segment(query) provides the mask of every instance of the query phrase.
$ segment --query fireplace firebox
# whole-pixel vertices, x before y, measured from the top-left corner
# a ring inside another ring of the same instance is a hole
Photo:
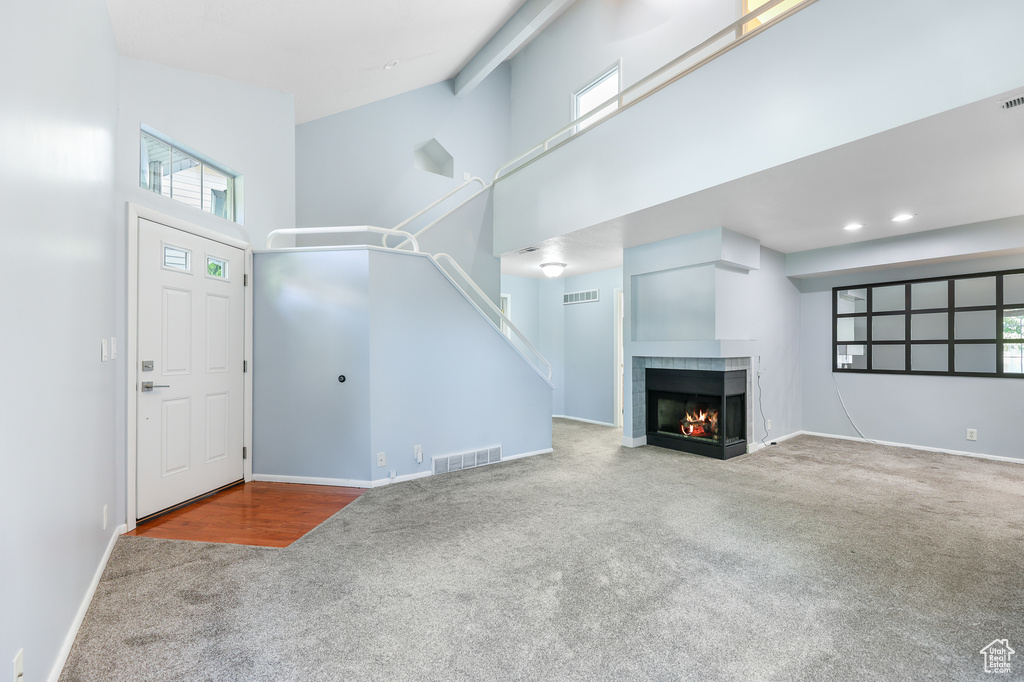
[[[722,459],[726,459],[746,453],[746,370],[728,371],[679,370],[647,368],[645,377],[647,396],[647,444]]]

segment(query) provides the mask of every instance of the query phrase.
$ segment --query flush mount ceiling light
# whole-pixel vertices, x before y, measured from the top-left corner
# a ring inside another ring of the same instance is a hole
[[[395,59],[388,62],[383,66],[384,70],[390,70],[394,68],[399,64],[399,59]]]
[[[910,220],[914,217],[915,214],[903,213],[895,216],[892,219],[893,222],[904,222]]]
[[[843,228],[848,231],[853,231],[858,230],[864,227],[863,224],[857,223],[850,223]]]
[[[542,264],[540,266],[545,275],[550,278],[555,278],[562,274],[567,265],[563,263],[550,262]]]

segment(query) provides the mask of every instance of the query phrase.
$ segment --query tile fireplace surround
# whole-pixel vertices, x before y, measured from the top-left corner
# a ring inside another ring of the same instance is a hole
[[[721,371],[746,370],[746,439],[748,452],[755,441],[753,431],[754,410],[752,404],[753,397],[751,363],[750,357],[715,358],[674,357],[632,357],[632,430],[633,438],[645,437],[647,428],[646,399],[646,368],[665,369]]]

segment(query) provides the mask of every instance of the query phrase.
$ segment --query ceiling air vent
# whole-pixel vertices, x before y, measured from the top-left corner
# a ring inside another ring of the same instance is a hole
[[[1005,101],[1002,105],[1002,108],[1007,110],[1024,104],[1024,95]]]
[[[599,290],[588,290],[579,292],[567,293],[563,294],[563,304],[567,305],[572,304],[592,302],[597,302],[599,299]]]
[[[515,253],[520,254],[525,254],[535,252],[539,250],[539,248],[537,247],[527,247],[525,248],[520,250]]]

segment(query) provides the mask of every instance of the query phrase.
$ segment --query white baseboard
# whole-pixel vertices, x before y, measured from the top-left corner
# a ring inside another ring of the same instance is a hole
[[[796,435],[808,435],[834,439],[876,444],[893,447],[898,447],[945,454],[1020,464],[1024,464],[1024,459],[1003,456],[946,449],[920,445],[876,440],[863,438],[807,431],[799,431]]]
[[[766,445],[760,441],[756,441],[753,443],[748,445],[748,454],[759,451],[761,449],[768,447],[772,444],[776,444],[803,434],[806,432],[798,431],[783,436],[764,439],[769,443]]]
[[[598,425],[610,427],[615,427],[616,425],[612,423],[605,422],[570,416],[566,415],[552,415],[553,418],[565,419]]]
[[[622,441],[622,445],[626,447],[639,447],[647,445],[647,436],[645,435],[640,437],[634,438],[623,436]]]
[[[254,474],[253,480],[264,482],[275,482],[314,485],[322,485],[340,487],[369,488],[380,487],[394,483],[421,478],[432,475],[431,470],[398,476],[393,479],[389,478],[370,480],[364,480],[300,476],[261,474]]]
[[[101,559],[91,582],[77,612],[48,677],[49,682],[58,682],[73,645],[95,593],[110,556],[118,538],[127,531],[127,524],[122,524],[116,528]]]
[[[546,454],[554,452],[552,448],[545,449],[517,454],[515,455],[503,456],[501,460],[502,462],[512,460],[533,456],[542,454]]]

